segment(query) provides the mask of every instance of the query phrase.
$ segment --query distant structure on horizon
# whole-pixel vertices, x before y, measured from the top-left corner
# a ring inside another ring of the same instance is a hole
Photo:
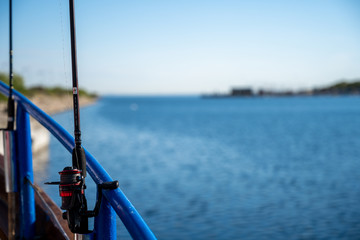
[[[307,96],[330,95],[360,95],[360,80],[350,82],[342,81],[336,84],[327,87],[319,88],[315,88],[311,90],[299,91],[295,92],[291,91],[279,91],[265,90],[261,89],[256,93],[250,88],[242,88],[240,87],[232,88],[229,93],[223,94],[216,93],[214,94],[206,94],[201,97],[208,98],[243,97],[261,97],[272,96],[276,97],[287,96]]]
[[[250,88],[233,88],[231,91],[230,95],[233,96],[253,96],[254,94],[252,89]]]

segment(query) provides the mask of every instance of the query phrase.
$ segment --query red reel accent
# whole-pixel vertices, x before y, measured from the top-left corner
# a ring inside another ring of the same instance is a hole
[[[63,197],[71,197],[73,194],[73,192],[71,191],[60,191],[60,196]]]
[[[69,170],[64,170],[58,173],[61,175],[65,175],[76,174],[80,174],[81,172],[81,170],[76,169],[73,169]]]

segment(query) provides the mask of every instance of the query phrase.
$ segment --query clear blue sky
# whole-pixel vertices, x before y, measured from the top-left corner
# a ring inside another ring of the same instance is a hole
[[[199,0],[128,1],[112,0],[103,1],[87,0],[76,0],[76,17],[79,75],[80,87],[103,94],[193,94],[218,91],[225,92],[235,86],[262,87],[276,89],[295,89],[326,85],[342,78],[352,79],[360,77],[360,1],[352,0],[285,0],[281,1]],[[62,0],[13,0],[14,8],[14,70],[24,76],[28,86],[37,84],[71,86],[68,1]],[[8,71],[8,4],[6,0],[0,2],[0,71]]]

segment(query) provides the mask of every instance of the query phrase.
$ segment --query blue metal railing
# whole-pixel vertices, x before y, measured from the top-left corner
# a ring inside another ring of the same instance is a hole
[[[29,222],[21,224],[23,237],[27,239],[32,238],[27,236],[33,234],[32,224],[28,224],[35,221],[34,193],[30,185],[25,179],[32,179],[33,175],[32,168],[31,143],[30,134],[29,114],[40,123],[71,153],[74,146],[74,138],[62,127],[48,115],[21,94],[14,90],[14,100],[18,103],[17,112],[17,131],[16,129],[17,148],[22,150],[17,152],[17,157],[20,167],[19,172],[20,181],[21,211],[21,218]],[[116,239],[116,222],[115,211],[121,220],[133,239],[157,239],[134,207],[119,188],[113,190],[103,190],[103,200],[101,206],[99,215],[95,218],[95,223],[93,237],[96,239]],[[87,163],[86,167],[89,174],[97,185],[104,182],[113,181],[109,175],[93,156],[85,149]],[[9,89],[7,85],[0,81],[0,92],[7,96]]]

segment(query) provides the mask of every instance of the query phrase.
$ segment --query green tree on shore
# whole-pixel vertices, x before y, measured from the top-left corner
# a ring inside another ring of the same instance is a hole
[[[23,77],[17,74],[14,74],[13,80],[13,84],[14,88],[15,89],[20,92],[24,94],[27,94],[28,91],[27,90],[24,83]],[[4,82],[5,84],[9,85],[9,75],[5,73],[0,72],[0,81]],[[1,94],[0,95],[0,101],[3,101],[7,99],[8,98]]]

